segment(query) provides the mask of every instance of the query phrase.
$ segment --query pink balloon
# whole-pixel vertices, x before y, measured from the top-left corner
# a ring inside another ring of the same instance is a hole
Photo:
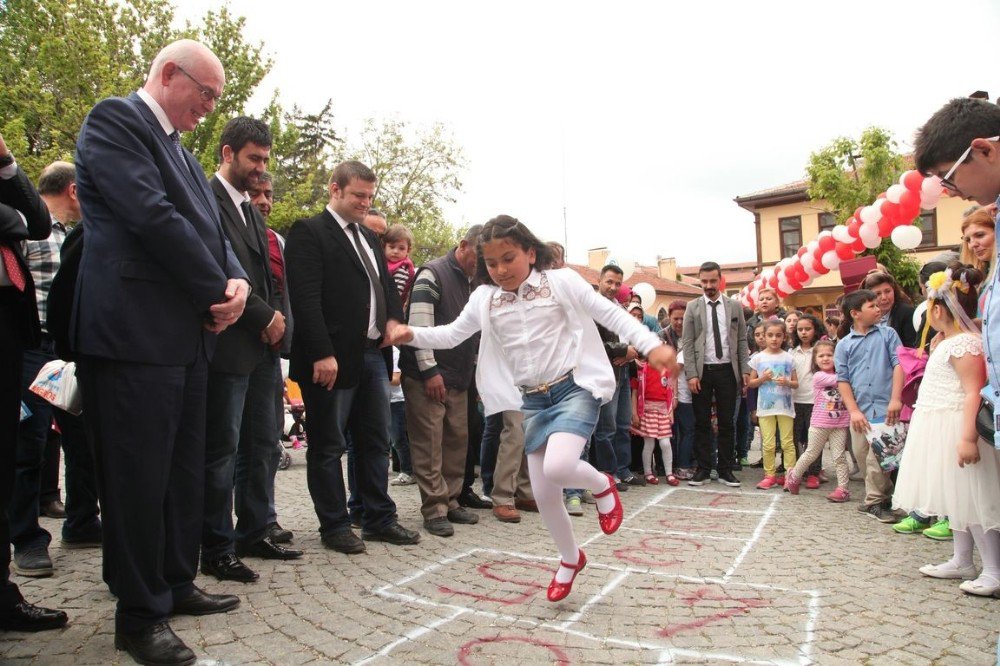
[[[904,173],[901,177],[899,182],[905,187],[912,192],[919,192],[924,178],[924,176],[915,170],[911,170]]]

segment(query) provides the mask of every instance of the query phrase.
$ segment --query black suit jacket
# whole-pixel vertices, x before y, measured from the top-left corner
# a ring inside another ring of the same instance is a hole
[[[368,275],[350,239],[327,209],[321,213],[312,218],[297,221],[290,230],[285,247],[286,274],[295,327],[290,358],[290,377],[299,383],[312,382],[313,362],[334,355],[339,366],[334,389],[356,387],[360,378],[371,304]],[[361,238],[374,249],[382,288],[386,296],[387,318],[402,321],[403,316],[400,299],[390,275],[378,241],[373,232],[360,225]],[[391,375],[392,363],[391,348],[383,350],[387,372]]]
[[[239,262],[249,278],[252,289],[243,314],[238,321],[219,335],[211,364],[212,371],[249,375],[264,355],[271,353],[269,346],[260,339],[261,332],[271,321],[280,304],[274,292],[265,230],[263,220],[254,206],[250,206],[252,218],[245,224],[224,185],[216,174],[210,180],[210,186],[214,193],[221,215],[222,227]]]
[[[917,347],[919,341],[917,333],[913,326],[913,316],[915,307],[909,304],[902,302],[896,302],[890,312],[888,323],[890,327],[896,330],[904,347],[913,348]]]
[[[21,305],[22,313],[15,322],[4,322],[4,326],[13,326],[26,348],[36,348],[40,342],[40,327],[33,281],[21,247],[21,240],[42,240],[50,236],[52,223],[48,209],[21,168],[16,166],[16,174],[10,179],[0,179],[0,243],[12,248],[25,276],[26,286]],[[24,215],[24,220],[18,212]]]
[[[210,306],[223,301],[228,278],[247,278],[222,230],[218,206],[199,163],[186,149],[179,155],[150,108],[135,93],[126,99],[111,98],[101,101],[90,111],[78,135],[76,160],[78,193],[87,233],[77,283],[71,332],[75,352],[107,359],[170,366],[187,365],[195,361],[200,348],[211,358],[217,336],[203,331]]]

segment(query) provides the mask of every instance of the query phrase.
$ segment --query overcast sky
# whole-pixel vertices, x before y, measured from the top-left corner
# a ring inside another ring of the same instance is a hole
[[[231,9],[247,17],[246,39],[261,40],[275,63],[248,112],[260,111],[275,87],[281,90],[283,103],[314,112],[332,97],[338,130],[349,139],[367,117],[396,117],[418,125],[441,121],[469,158],[458,203],[448,208],[449,223],[459,226],[482,222],[499,213],[513,214],[543,238],[563,241],[565,206],[570,260],[583,263],[588,248],[604,246],[648,265],[660,254],[690,265],[712,258],[724,262],[756,259],[752,215],[733,204],[733,197],[802,178],[809,154],[839,135],[856,136],[870,124],[888,128],[907,151],[915,129],[948,99],[982,89],[1000,97],[997,39],[1000,5],[996,0],[780,2],[562,2],[509,0],[503,3],[369,0],[359,3],[240,0]],[[215,2],[175,0],[178,18],[198,18]]]

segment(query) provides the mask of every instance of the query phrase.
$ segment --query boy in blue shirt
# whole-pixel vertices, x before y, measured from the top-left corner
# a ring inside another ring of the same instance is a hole
[[[893,485],[889,474],[883,471],[866,438],[872,422],[892,425],[897,421],[902,408],[901,397],[904,375],[895,351],[902,344],[895,329],[877,324],[882,316],[876,302],[876,296],[871,290],[859,290],[845,296],[843,303],[843,321],[835,354],[835,365],[840,393],[851,415],[851,439],[852,449],[865,480],[865,498],[858,509],[884,523],[893,523],[899,518],[891,511],[891,497]]]

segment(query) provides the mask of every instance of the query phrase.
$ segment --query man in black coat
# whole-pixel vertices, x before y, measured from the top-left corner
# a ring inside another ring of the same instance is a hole
[[[319,520],[322,540],[327,547],[346,553],[362,553],[366,547],[350,528],[341,460],[346,449],[345,432],[349,430],[355,454],[355,492],[360,496],[363,508],[362,538],[400,545],[418,543],[419,534],[398,524],[395,504],[388,494],[390,348],[380,349],[384,335],[402,321],[401,303],[376,236],[361,224],[372,202],[376,184],[375,174],[362,163],[350,160],[335,167],[329,186],[330,200],[324,211],[315,217],[295,222],[288,236],[285,252],[290,300],[296,325],[290,360],[290,377],[301,385],[308,421],[307,482]]]
[[[18,166],[0,135],[0,547],[0,630],[31,631],[59,628],[67,623],[67,616],[64,612],[37,607],[24,600],[15,584],[9,580],[10,551],[10,537],[7,511],[14,483],[16,445],[20,411],[22,362],[24,349],[36,347],[40,340],[40,328],[33,281],[21,249],[21,240],[43,240],[49,236],[52,224],[49,212],[24,172]]]

